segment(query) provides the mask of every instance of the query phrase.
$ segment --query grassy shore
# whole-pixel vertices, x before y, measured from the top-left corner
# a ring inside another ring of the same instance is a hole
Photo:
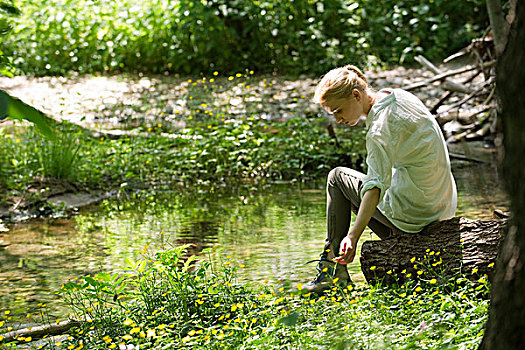
[[[438,253],[431,252],[421,261],[414,260],[419,272],[407,284],[390,286],[359,284],[338,286],[336,280],[333,288],[322,296],[304,292],[301,285],[271,285],[267,282],[240,284],[237,278],[243,273],[244,263],[231,256],[218,260],[213,249],[206,250],[203,257],[185,257],[185,247],[175,247],[167,250],[152,252],[145,247],[142,260],[128,262],[128,270],[119,274],[102,273],[94,276],[84,276],[65,283],[57,294],[70,305],[72,317],[84,320],[79,327],[72,329],[66,337],[56,338],[36,346],[57,349],[233,349],[476,349],[482,336],[487,313],[489,295],[486,277],[480,275],[478,280],[467,279],[458,271],[457,275],[444,279],[440,273]],[[9,310],[2,310],[0,334],[16,323]],[[18,343],[31,343],[31,337],[19,337]],[[14,344],[1,344],[6,348],[17,348]]]

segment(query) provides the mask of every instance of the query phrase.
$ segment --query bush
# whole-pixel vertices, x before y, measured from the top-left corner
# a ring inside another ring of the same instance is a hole
[[[12,30],[12,18],[21,14],[19,9],[13,5],[13,0],[0,0],[0,37],[5,36]],[[0,75],[8,76],[12,76],[12,68],[11,63],[8,56],[6,56],[0,46]]]
[[[309,73],[319,74],[335,66],[351,62],[364,66],[374,55],[386,62],[408,61],[414,54],[424,51],[430,58],[439,58],[468,43],[488,23],[483,0],[456,1],[450,0],[411,0],[375,2],[368,0],[306,0],[284,1],[278,3],[249,0],[228,1],[224,0],[160,0],[105,2],[82,0],[54,0],[24,3],[24,15],[17,25],[14,35],[0,47],[14,57],[15,64],[22,72],[39,75],[93,72],[138,71],[154,73],[170,72],[187,73],[219,71],[232,72],[251,67],[260,72],[275,71],[288,74]]]

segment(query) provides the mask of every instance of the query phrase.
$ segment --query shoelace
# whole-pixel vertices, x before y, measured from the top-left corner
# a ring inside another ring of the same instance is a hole
[[[323,262],[327,262],[333,264],[335,264],[335,262],[329,260],[323,257],[320,258],[322,259],[316,259],[306,262],[305,265],[309,264],[313,262],[318,262],[316,269],[318,273],[312,282],[316,283],[323,279],[324,278],[323,274],[327,274],[330,275],[329,270],[334,278],[335,274],[335,269],[331,268],[325,272],[326,271],[322,271],[321,264]]]

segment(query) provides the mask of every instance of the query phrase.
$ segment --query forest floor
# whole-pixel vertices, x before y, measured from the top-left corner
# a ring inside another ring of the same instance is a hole
[[[160,116],[167,122],[171,121],[180,127],[185,127],[184,119],[180,118],[190,106],[206,105],[203,109],[218,109],[230,115],[257,115],[264,119],[278,119],[299,114],[323,113],[322,109],[311,101],[318,78],[305,76],[294,78],[270,75],[251,75],[247,71],[233,76],[188,77],[168,76],[94,75],[62,77],[32,77],[20,76],[12,78],[0,77],[0,88],[12,95],[35,107],[56,120],[64,120],[90,128],[119,128],[122,124],[157,123]],[[391,70],[365,72],[371,85],[377,89],[388,88],[400,88],[431,77],[431,73],[423,69],[397,67]],[[435,85],[413,91],[429,108],[434,105],[445,92],[437,82]],[[459,100],[460,96],[450,98],[450,103]]]

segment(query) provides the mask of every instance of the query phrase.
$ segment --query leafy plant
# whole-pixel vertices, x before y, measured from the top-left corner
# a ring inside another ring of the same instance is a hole
[[[19,9],[14,5],[12,0],[0,0],[0,37],[6,36],[12,30],[13,26],[12,22],[12,18],[20,15],[21,13]],[[12,76],[12,66],[8,56],[5,55],[0,44],[0,74],[6,76]]]
[[[378,2],[367,0],[301,0],[274,2],[247,0],[225,1],[156,0],[107,2],[84,0],[54,0],[24,3],[24,13],[11,36],[3,44],[3,51],[14,58],[14,63],[22,72],[39,75],[122,71],[160,73],[209,73],[215,70],[232,73],[250,66],[258,72],[278,72],[286,74],[323,73],[333,67],[351,62],[362,66],[376,64],[377,58],[387,63],[409,62],[412,56],[423,51],[431,59],[440,58],[466,44],[488,25],[483,0],[456,1],[450,0],[435,0],[431,1],[411,0]]]
[[[49,125],[50,119],[33,107],[25,103],[18,99],[11,96],[0,89],[0,121],[7,118],[11,119],[26,120],[32,122],[42,133],[48,137],[53,138],[54,136],[53,132]]]
[[[39,137],[35,135],[34,140],[36,141],[33,146],[38,160],[39,170],[44,177],[61,180],[74,181],[77,174],[76,168],[77,168],[78,155],[81,145],[78,141],[78,136],[74,133],[63,130],[59,135],[52,139]]]
[[[475,349],[481,339],[488,306],[488,286],[485,276],[474,282],[461,275],[437,279],[423,271],[418,278],[398,286],[370,286],[363,284],[336,286],[322,296],[302,292],[301,283],[294,287],[269,285],[265,283],[239,285],[236,277],[242,273],[243,263],[230,256],[223,260],[218,257],[223,255],[211,249],[204,250],[205,257],[187,257],[185,253],[186,245],[156,252],[143,251],[144,259],[128,262],[128,271],[117,274],[101,274],[83,277],[65,284],[59,294],[70,304],[82,324],[70,337],[55,346],[62,348],[83,346],[94,349],[125,347],[137,347],[149,349],[180,348],[204,349],[237,348],[265,349],[298,348],[310,349],[329,348],[377,348],[400,349],[412,348],[431,349],[452,347],[466,349]]]

